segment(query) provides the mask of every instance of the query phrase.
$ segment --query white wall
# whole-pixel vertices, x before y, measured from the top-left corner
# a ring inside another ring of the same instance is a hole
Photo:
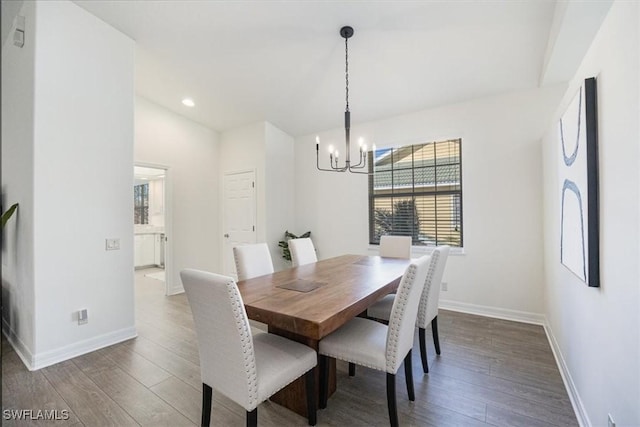
[[[149,184],[149,196],[148,200],[149,206],[149,213],[148,224],[158,227],[165,227],[165,178],[159,178],[157,179],[151,179],[146,182]]]
[[[185,268],[195,268],[210,271],[219,271],[220,266],[218,193],[219,189],[218,165],[219,161],[218,134],[214,131],[159,106],[142,97],[136,97],[135,114],[135,162],[168,167],[167,191],[172,199],[172,205],[166,204],[167,214],[165,229],[172,243],[167,246],[171,248],[172,265],[167,266],[170,293],[177,293],[183,290],[178,273]]]
[[[268,122],[257,122],[221,133],[220,156],[220,180],[222,184],[224,174],[232,172],[256,170],[256,241],[268,243],[276,271],[288,267],[287,262],[281,258],[281,252],[278,244],[287,229],[293,230],[294,224],[293,206],[294,194],[293,179],[293,166],[294,161],[293,138]],[[221,198],[220,213],[222,219],[224,206]],[[221,248],[225,242],[220,242]]]
[[[619,426],[640,426],[640,275],[638,270],[639,248],[639,218],[639,112],[639,32],[640,15],[637,2],[615,2],[568,89],[543,141],[544,175],[544,202],[545,300],[549,331],[569,384],[570,392],[578,408],[578,416],[584,425],[606,426],[609,412]],[[601,288],[589,288],[559,263],[559,198],[557,121],[584,78],[597,76],[598,98],[600,248]]]
[[[266,242],[266,185],[265,162],[265,122],[257,122],[223,132],[220,136],[220,157],[219,178],[222,187],[224,175],[229,173],[254,170],[256,178],[256,236],[257,242]],[[220,209],[221,221],[223,217],[223,193],[221,188]]]
[[[26,258],[16,260],[19,269],[33,269],[33,293],[24,292],[11,311],[25,311],[28,318],[34,317],[32,332],[33,346],[21,354],[29,368],[38,368],[135,336],[133,298],[133,243],[131,217],[132,212],[133,86],[134,45],[131,40],[71,2],[26,2],[26,8],[35,7],[35,19],[30,12],[26,40],[35,46],[34,82],[20,96],[33,92],[34,112],[31,117],[26,107],[23,116],[15,117],[20,127],[21,144],[30,145],[17,152],[33,181],[19,173],[17,178],[25,178],[26,185],[9,191],[21,191],[20,201],[25,200],[19,216],[29,230],[23,230],[20,221],[18,241],[33,241],[33,252],[18,249],[17,254]],[[32,65],[20,59],[15,63],[6,64],[9,79],[16,78],[15,72],[31,72],[19,68]],[[105,238],[120,238],[121,250],[105,252]],[[89,323],[79,327],[74,314],[81,308],[88,309]],[[16,286],[30,286],[29,271],[18,274]],[[7,84],[29,84],[28,78],[18,77]],[[10,98],[9,108],[24,102]],[[11,175],[6,181],[9,188],[16,177]],[[33,133],[32,141],[27,137],[30,126]],[[33,153],[31,158],[24,157],[27,152]]]
[[[9,37],[2,50],[2,195],[2,209],[6,209],[16,202],[21,205],[2,232],[2,267],[3,329],[20,354],[30,360],[35,350],[35,289],[33,256],[34,250],[34,166],[33,162],[34,142],[34,92],[35,46],[34,42],[35,6],[33,2],[26,2],[19,13],[26,17],[26,38],[24,47],[20,49],[13,45],[13,34]]]
[[[270,248],[274,267],[277,271],[292,266],[282,256],[281,250],[278,246],[278,242],[284,238],[284,231],[289,230],[297,234],[301,231],[295,229],[294,212],[294,139],[270,123],[266,123],[266,151],[265,155],[266,161],[265,173],[266,177],[266,196],[268,200],[266,204],[266,240]]]
[[[13,23],[16,16],[20,11],[23,6],[24,2],[23,0],[15,0],[9,1],[3,0],[0,5],[0,31],[2,44],[4,45],[7,40],[11,40],[10,43],[12,43],[13,37],[13,32],[14,28]]]
[[[542,294],[542,187],[540,140],[563,89],[554,88],[517,93],[483,99],[353,126],[352,140],[362,136],[381,147],[434,141],[462,137],[464,255],[450,257],[444,280],[449,283],[449,290],[440,297],[458,308],[541,321],[543,309]],[[368,253],[368,218],[367,177],[316,171],[314,134],[296,139],[295,193],[297,229],[311,230],[321,259],[345,253]],[[323,143],[320,152],[325,165],[328,143],[343,147],[343,129],[319,133]],[[357,118],[357,110],[353,110],[353,118]]]

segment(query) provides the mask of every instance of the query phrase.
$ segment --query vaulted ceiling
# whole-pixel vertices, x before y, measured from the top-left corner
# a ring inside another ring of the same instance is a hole
[[[343,24],[354,26],[355,34],[349,41],[349,92],[353,123],[374,120],[490,95],[538,87],[540,83],[556,7],[556,1],[539,0],[505,1],[256,1],[76,1],[76,3],[136,41],[136,91],[146,98],[219,131],[266,119],[294,137],[342,125],[345,98],[344,41],[338,33]],[[183,97],[190,97],[197,103],[193,109],[180,104]]]

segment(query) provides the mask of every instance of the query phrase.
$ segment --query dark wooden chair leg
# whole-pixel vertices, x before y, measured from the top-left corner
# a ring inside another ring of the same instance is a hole
[[[438,355],[442,354],[441,353],[439,341],[438,330],[437,320],[437,316],[432,319],[431,324],[434,343],[435,348],[437,356]]]
[[[348,367],[349,365],[349,376],[351,377],[355,376],[356,370],[356,365],[353,363],[349,362]]]
[[[212,397],[212,388],[203,382],[202,404],[201,427],[208,427],[210,424],[211,413]]]
[[[315,426],[317,422],[317,398],[315,394],[315,369],[311,369],[305,374],[306,396],[307,400],[307,404],[308,424],[311,426]]]
[[[246,414],[246,426],[249,427],[257,427],[257,423],[258,417],[257,412],[257,408],[252,411],[247,411]]]
[[[415,401],[414,386],[413,382],[412,365],[412,350],[409,350],[404,360],[404,364],[406,383],[407,390],[408,396],[410,401]]]
[[[327,407],[328,393],[329,371],[329,357],[327,356],[320,355],[319,358],[320,371],[319,375],[320,379],[319,390],[320,395],[319,398],[319,405],[320,409],[324,409]]]
[[[420,352],[423,369],[423,371],[425,374],[429,372],[428,365],[426,349],[426,347],[425,328],[419,328],[419,336]]]
[[[387,394],[388,410],[390,422],[391,427],[398,427],[399,425],[397,412],[396,397],[395,374],[387,373]]]

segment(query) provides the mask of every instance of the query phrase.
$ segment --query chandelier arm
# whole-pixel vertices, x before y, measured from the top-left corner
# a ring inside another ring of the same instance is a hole
[[[319,144],[316,144],[316,161],[317,159],[316,165],[317,169],[321,171],[336,172],[344,172],[348,169],[346,167],[340,168],[333,167],[333,165],[331,165],[331,169],[321,168],[319,162]]]
[[[354,165],[350,165],[350,169],[353,168],[364,168],[366,165],[366,153],[362,152],[360,152],[360,159],[358,163]]]
[[[363,172],[358,170],[354,170],[351,168],[349,168],[349,172],[357,174],[366,175],[373,175],[373,173],[369,172]]]
[[[345,169],[328,169],[317,167],[318,170],[321,171],[333,172],[342,173],[346,171]]]
[[[360,154],[360,158],[359,162],[355,165],[352,165],[351,168],[362,168],[366,167],[367,161],[367,152],[360,151],[359,154]]]

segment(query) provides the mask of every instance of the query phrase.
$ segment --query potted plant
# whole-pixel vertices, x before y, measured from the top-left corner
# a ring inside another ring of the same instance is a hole
[[[0,217],[1,224],[0,228],[2,228],[3,229],[6,223],[17,209],[18,207],[18,203],[14,203],[8,210],[2,214],[1,219]]]
[[[282,256],[286,261],[291,261],[291,256],[288,243],[290,239],[305,238],[310,238],[311,232],[309,231],[299,236],[294,235],[296,234],[291,233],[286,230],[284,236],[284,240],[279,241],[278,245],[282,250]]]

